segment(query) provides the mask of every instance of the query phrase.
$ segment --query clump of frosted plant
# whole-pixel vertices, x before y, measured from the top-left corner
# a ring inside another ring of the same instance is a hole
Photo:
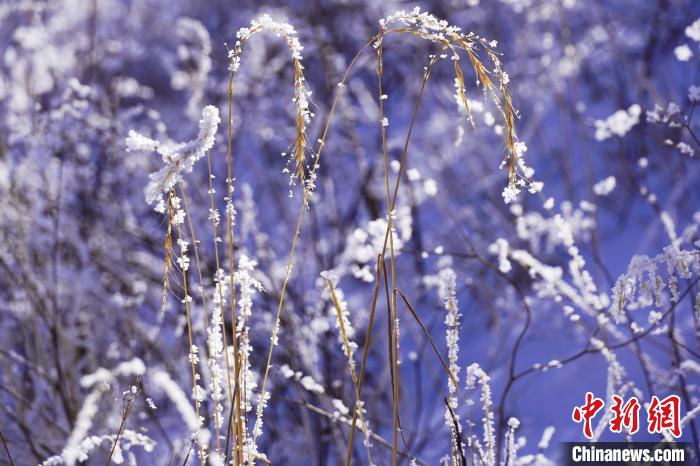
[[[306,390],[312,393],[321,394],[325,393],[324,387],[313,379],[310,375],[306,375],[300,371],[293,371],[286,363],[280,367],[280,374],[287,379],[295,380],[297,382]]]
[[[461,33],[461,28],[451,25],[445,20],[440,20],[428,12],[421,12],[419,6],[409,12],[402,10],[396,12],[379,21],[382,29],[387,30],[391,27],[392,23],[400,23],[414,29],[427,38],[434,41],[443,43],[462,38],[473,38],[477,36],[471,34],[465,35]]]
[[[613,176],[609,176],[600,181],[593,186],[593,191],[595,195],[602,196],[606,196],[614,190],[616,186],[616,178]]]
[[[439,272],[440,285],[438,291],[447,312],[445,319],[445,324],[447,327],[446,338],[446,342],[448,349],[448,356],[449,368],[453,375],[456,382],[459,382],[459,366],[458,362],[459,344],[459,329],[461,316],[456,295],[456,275],[453,270],[446,268]],[[448,388],[451,395],[456,394],[457,388],[453,382],[452,378],[448,378]]]
[[[509,244],[507,240],[503,238],[498,238],[495,242],[490,245],[488,249],[489,253],[497,256],[498,260],[498,267],[500,272],[504,273],[508,273],[513,268],[508,258]]]
[[[568,269],[571,279],[571,284],[564,279],[564,270],[560,267],[546,265],[527,251],[515,248],[509,252],[509,257],[529,271],[531,277],[540,279],[534,286],[539,297],[567,298],[593,317],[608,306],[609,300],[606,293],[598,293],[596,285],[589,271],[585,268],[586,262],[575,242],[577,236],[586,237],[590,230],[595,224],[595,220],[590,214],[595,211],[594,205],[582,201],[580,209],[574,209],[570,203],[562,203],[562,213],[544,219],[541,214],[534,212],[519,216],[516,224],[519,238],[530,241],[532,250],[537,253],[540,249],[540,244],[545,238],[548,251],[557,246],[563,246],[570,258]]]
[[[156,442],[148,436],[126,428],[119,437],[120,442],[115,446],[112,458],[112,462],[116,464],[122,464],[124,461],[124,452],[130,452],[134,447],[141,446],[146,453],[152,452],[156,446]],[[84,438],[77,447],[78,452],[77,461],[84,462],[88,461],[91,453],[99,448],[103,445],[112,446],[117,438],[116,434],[109,435],[94,435]],[[40,466],[60,466],[74,464],[73,456],[68,456],[64,452],[58,455],[55,455],[43,461]]]
[[[478,385],[481,389],[480,399],[484,416],[482,420],[483,424],[483,442],[486,447],[485,452],[477,442],[477,447],[480,451],[482,457],[487,465],[495,465],[495,444],[494,415],[492,411],[492,404],[490,383],[490,377],[481,368],[477,363],[474,363],[467,368],[466,383],[467,389],[475,389]]]
[[[516,200],[521,191],[517,186],[518,185],[513,185],[509,184],[503,189],[502,194],[505,203],[508,204]]]
[[[538,253],[543,250],[548,253],[552,252],[554,248],[563,244],[571,235],[575,239],[589,239],[591,231],[595,226],[594,208],[592,204],[582,202],[577,206],[568,201],[563,201],[560,206],[560,213],[544,216],[539,212],[532,210],[517,215],[516,222],[516,231],[519,238],[528,242],[530,248],[533,252]],[[549,210],[553,207],[553,198],[548,204]],[[566,224],[563,229],[561,223]]]
[[[221,428],[223,424],[223,407],[221,402],[224,397],[222,389],[223,385],[224,371],[221,364],[225,349],[223,344],[222,327],[222,319],[224,314],[226,303],[226,298],[228,291],[228,279],[223,269],[219,269],[214,280],[215,284],[213,299],[213,310],[210,322],[210,326],[207,330],[209,355],[208,364],[211,374],[211,381],[210,396],[214,404],[214,408],[215,420],[217,428]]]
[[[515,440],[515,432],[520,425],[520,421],[514,417],[510,417],[507,423],[508,427],[506,435],[506,457],[505,466],[511,466],[516,464],[518,446]]]
[[[236,272],[235,278],[240,287],[240,291],[238,299],[238,303],[241,313],[241,317],[245,320],[251,316],[254,295],[258,292],[264,292],[263,285],[253,276],[257,263],[244,254],[239,258],[239,266]],[[237,330],[241,331],[242,327]]]
[[[180,249],[180,254],[177,259],[178,265],[183,272],[186,272],[189,268],[189,262],[190,264],[189,256],[187,255],[189,243],[185,240],[181,238],[177,238],[177,243]]]
[[[185,143],[175,143],[171,141],[161,142],[149,138],[131,130],[126,140],[127,149],[131,151],[157,152],[161,155],[165,166],[149,175],[150,180],[145,191],[146,203],[151,204],[157,201],[155,210],[164,214],[166,210],[164,194],[169,192],[182,178],[182,174],[191,172],[195,163],[200,159],[213,147],[218,126],[220,122],[219,111],[215,106],[206,106],[202,111],[197,138]]]
[[[634,256],[631,261],[626,272],[618,278],[612,291],[612,306],[610,311],[618,323],[625,320],[624,309],[635,309],[652,306],[659,308],[665,305],[665,295],[664,290],[668,288],[668,296],[671,302],[678,302],[680,295],[678,285],[679,279],[687,279],[700,273],[700,249],[682,249],[674,244],[665,247],[662,253],[652,258],[645,255]],[[658,265],[665,265],[665,272],[658,269]]]
[[[639,118],[641,114],[641,107],[637,104],[633,104],[626,110],[622,109],[617,111],[610,116],[603,120],[597,120],[594,122],[595,126],[595,139],[599,141],[605,140],[613,136],[623,137],[629,131],[639,122]]]
[[[359,227],[353,230],[347,239],[346,245],[343,251],[339,256],[333,270],[327,272],[339,280],[348,272],[355,278],[370,283],[374,281],[375,277],[370,265],[372,261],[376,259],[376,252],[382,250],[388,222],[386,218],[378,218],[367,222],[364,228]],[[404,206],[394,210],[392,214],[392,232],[394,233],[393,246],[395,257],[400,255],[406,243],[410,242],[413,232],[413,220],[410,207]]]
[[[526,144],[521,141],[514,142],[515,162],[519,176],[509,182],[504,188],[502,194],[505,204],[509,204],[516,200],[522,189],[526,188],[530,194],[534,194],[542,191],[544,185],[542,182],[530,180],[534,175],[534,169],[526,164],[523,155],[528,149]],[[501,164],[501,169],[505,165],[506,161]]]
[[[685,35],[691,39],[696,42],[700,42],[700,18],[695,20],[695,21],[685,28]]]
[[[303,75],[302,54],[303,49],[294,27],[290,24],[273,20],[269,15],[265,14],[251,22],[250,26],[242,28],[237,32],[235,45],[229,52],[231,79],[232,83],[241,63],[243,45],[256,34],[265,31],[269,31],[283,37],[291,53],[294,70],[294,94],[293,101],[296,111],[295,125],[296,129],[295,139],[292,150],[288,159],[288,164],[295,163],[295,169],[290,171],[290,185],[295,185],[298,178],[304,182],[304,189],[309,192],[313,190],[315,181],[315,175],[304,181],[304,163],[307,144],[306,128],[315,114],[310,110],[311,92]]]
[[[693,57],[693,52],[691,48],[686,44],[682,44],[674,48],[674,54],[677,60],[683,62],[689,61]]]
[[[527,251],[516,249],[509,252],[510,257],[528,270],[533,278],[539,276],[542,280],[534,285],[540,296],[560,297],[564,295],[590,314],[594,315],[608,304],[607,294],[597,294],[597,288],[590,274],[585,267],[586,262],[575,243],[575,236],[584,234],[595,223],[582,212],[592,211],[592,205],[582,205],[581,215],[571,216],[573,206],[569,204],[562,208],[562,214],[557,214],[548,219],[544,219],[539,213],[529,213],[525,216],[519,216],[517,224],[518,233],[521,238],[530,240],[532,249],[538,252],[542,237],[546,238],[548,250],[559,245],[563,246],[570,257],[568,269],[572,280],[572,285],[563,280],[563,270],[559,267],[553,267],[545,265]],[[565,211],[570,214],[564,215]]]
[[[253,276],[257,262],[248,258],[244,253],[239,260],[239,266],[234,275],[236,282],[240,288],[237,300],[239,308],[239,319],[237,319],[237,327],[236,331],[239,336],[239,343],[241,359],[240,379],[238,383],[243,387],[243,403],[245,412],[251,411],[252,407],[251,403],[253,391],[257,385],[250,363],[250,355],[252,351],[252,347],[250,343],[249,326],[249,320],[252,314],[253,298],[257,292],[265,292],[262,284]]]
[[[81,387],[91,389],[90,393],[86,396],[78,413],[72,430],[60,455],[62,463],[52,463],[73,466],[77,461],[85,461],[91,448],[87,448],[91,442],[84,443],[87,435],[93,424],[93,420],[99,411],[98,403],[102,395],[117,376],[141,376],[145,370],[143,362],[137,358],[121,363],[111,370],[102,367],[93,373],[83,376],[80,381]]]
[[[202,402],[206,399],[206,392],[199,382],[201,378],[198,368],[199,360],[199,349],[195,344],[191,344],[188,359],[190,363],[192,376],[192,398],[194,402],[195,416],[198,420],[197,425],[197,431],[193,434],[195,439],[199,439],[199,455],[203,458],[207,449],[208,436],[203,438],[204,433],[209,433],[203,428],[205,419],[200,415]],[[190,298],[186,295],[185,300],[186,304]]]
[[[695,157],[695,150],[692,145],[685,141],[679,140],[684,132],[697,143],[697,139],[691,127],[693,123],[693,109],[700,100],[700,86],[692,85],[688,88],[687,98],[692,104],[691,109],[687,115],[683,113],[680,106],[674,102],[670,102],[666,108],[656,103],[653,110],[647,112],[646,116],[648,121],[655,124],[667,126],[675,131],[669,132],[669,136],[664,141],[664,145],[677,149],[682,156]],[[681,129],[680,133],[677,129]]]
[[[194,344],[192,344],[188,355],[188,360],[191,364],[193,368],[194,376],[193,386],[192,393],[192,397],[195,402],[195,405],[198,410],[201,405],[201,403],[205,398],[205,392],[204,388],[199,385],[199,381],[201,378],[196,368],[200,361],[199,356],[199,348]]]
[[[681,117],[681,108],[675,102],[671,102],[665,107],[655,103],[654,109],[646,111],[646,118],[649,123],[668,125],[671,128],[677,128],[682,126]]]

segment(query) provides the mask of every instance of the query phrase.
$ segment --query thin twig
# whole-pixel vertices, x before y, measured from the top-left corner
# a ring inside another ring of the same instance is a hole
[[[9,460],[11,466],[15,466],[7,443],[1,429],[0,430],[0,439],[2,442],[7,456]]]

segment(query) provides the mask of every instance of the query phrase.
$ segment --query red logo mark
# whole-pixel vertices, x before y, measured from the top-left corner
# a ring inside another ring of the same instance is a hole
[[[605,403],[602,399],[594,397],[594,395],[590,392],[586,392],[586,403],[582,406],[576,406],[572,413],[572,420],[578,423],[584,421],[584,427],[583,431],[585,436],[590,440],[593,436],[591,422],[592,418],[603,408]]]

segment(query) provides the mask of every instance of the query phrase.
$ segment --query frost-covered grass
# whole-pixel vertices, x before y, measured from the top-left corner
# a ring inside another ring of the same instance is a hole
[[[152,174],[146,192],[147,204],[160,199],[154,210],[167,214],[164,290],[172,289],[170,275],[174,273],[172,255],[176,254],[186,318],[195,414],[200,420],[193,444],[203,466],[207,461],[246,464],[267,460],[265,453],[259,450],[257,440],[263,433],[263,415],[270,398],[267,386],[285,303],[285,293],[290,280],[304,215],[312,202],[323,150],[337,103],[342,96],[354,64],[366,53],[374,51],[377,59],[379,120],[385,172],[386,206],[382,246],[376,253],[382,266],[372,279],[379,285],[383,277],[391,329],[388,344],[393,412],[391,454],[392,464],[397,464],[399,453],[399,336],[398,294],[411,307],[398,285],[394,245],[397,197],[423,92],[437,61],[449,59],[454,63],[455,97],[460,108],[473,124],[460,60],[466,56],[473,69],[477,85],[483,92],[491,95],[495,106],[502,115],[507,153],[504,163],[509,173],[504,195],[506,202],[512,201],[524,185],[534,186],[520,171],[529,171],[516,142],[513,106],[507,86],[509,80],[494,49],[496,45],[472,33],[464,34],[460,29],[419,10],[401,11],[380,21],[380,29],[353,58],[337,88],[322,134],[315,147],[307,143],[307,128],[313,115],[309,108],[311,93],[303,75],[302,46],[293,27],[264,15],[236,34],[237,40],[228,55],[231,61],[228,88],[227,128],[226,221],[227,241],[219,241],[218,226],[221,220],[215,191],[211,183],[207,186],[210,199],[209,215],[217,274],[213,300],[212,316],[208,315],[206,292],[201,294],[204,321],[207,328],[208,367],[211,371],[209,386],[200,387],[199,350],[193,335],[190,307],[196,298],[190,294],[188,245],[193,244],[201,288],[203,275],[193,224],[189,222],[191,237],[186,241],[182,226],[189,217],[185,176],[206,153],[211,154],[219,117],[218,109],[210,106],[203,108],[198,138],[186,144],[161,143],[131,131],[126,144],[133,151],[159,151],[166,165]],[[250,328],[247,322],[253,304],[251,290],[264,290],[253,276],[256,264],[243,255],[238,264],[234,254],[237,240],[233,140],[236,136],[232,130],[235,103],[236,75],[243,61],[243,45],[255,35],[266,30],[283,38],[290,51],[293,70],[293,102],[296,109],[294,143],[284,171],[290,173],[290,198],[294,195],[293,187],[301,180],[301,199],[296,229],[291,235],[291,247],[272,328],[267,359],[258,393],[251,399],[257,385],[249,359]],[[387,96],[382,87],[384,41],[388,36],[409,34],[436,44],[439,53],[429,55],[392,189],[387,146],[387,121],[383,109]],[[347,360],[354,391],[350,437],[345,462],[350,463],[356,426],[359,419],[368,460],[372,462],[370,427],[367,422],[361,392],[370,339],[365,343],[359,375],[355,361],[357,345],[354,341],[349,308],[337,286],[338,278],[323,273],[337,318],[341,348]],[[445,365],[439,351],[412,308],[412,314],[423,328],[447,374],[450,388],[450,409],[457,409],[458,353],[458,322],[453,278],[446,305],[453,314],[448,337],[450,366]],[[211,429],[202,413],[203,393],[208,393],[213,403],[214,445],[200,432]],[[453,462],[461,448],[460,429],[453,427],[448,416],[448,426],[452,428]],[[219,267],[224,260],[217,243],[228,244],[228,272]],[[226,341],[225,310],[230,307],[231,321],[230,346]],[[490,438],[486,462],[495,463],[495,442]],[[379,289],[377,285],[372,301],[369,319],[374,320]],[[486,53],[493,71],[489,71],[478,56]],[[173,231],[180,250],[176,253],[171,248]],[[248,412],[255,408],[254,423],[249,427]],[[216,179],[209,162],[209,180]],[[494,436],[491,419],[487,436]],[[341,414],[350,415],[346,407]],[[237,310],[241,300],[246,304]]]
[[[9,33],[0,74],[0,194],[6,201],[0,216],[0,277],[5,305],[0,322],[0,458],[14,464],[236,464],[427,464],[503,466],[560,464],[556,442],[581,440],[581,429],[569,416],[588,390],[610,403],[614,397],[680,396],[685,440],[697,443],[700,312],[700,201],[697,190],[697,85],[684,82],[700,44],[700,18],[647,13],[656,23],[676,25],[642,46],[648,16],[624,26],[624,42],[587,16],[568,26],[553,20],[582,12],[576,2],[502,2],[509,15],[477,1],[461,11],[448,2],[432,2],[451,22],[419,9],[400,10],[392,4],[337,5],[319,17],[314,9],[291,5],[279,10],[246,6],[243,18],[256,17],[245,27],[228,6],[170,6],[102,1],[90,5],[64,0],[56,7],[31,0],[0,8],[1,31]],[[595,419],[594,439],[623,439],[608,434],[608,415]],[[351,11],[357,27],[341,31],[330,17],[345,24]],[[635,62],[627,68],[614,61],[616,52]],[[626,83],[613,99],[612,82]],[[671,59],[664,77],[653,73]],[[676,441],[666,433],[648,438]]]

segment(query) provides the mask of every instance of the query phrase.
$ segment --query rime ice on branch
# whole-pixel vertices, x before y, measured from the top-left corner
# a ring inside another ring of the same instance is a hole
[[[221,121],[218,110],[215,106],[206,106],[202,111],[202,116],[199,122],[199,132],[196,139],[183,143],[175,143],[170,141],[160,142],[142,135],[134,131],[130,131],[126,141],[128,151],[158,152],[161,156],[165,166],[149,175],[150,180],[145,191],[146,202],[150,204],[156,202],[156,211],[164,213],[166,209],[163,194],[169,192],[182,178],[183,173],[191,172],[195,163],[200,159],[213,147],[218,126]]]

